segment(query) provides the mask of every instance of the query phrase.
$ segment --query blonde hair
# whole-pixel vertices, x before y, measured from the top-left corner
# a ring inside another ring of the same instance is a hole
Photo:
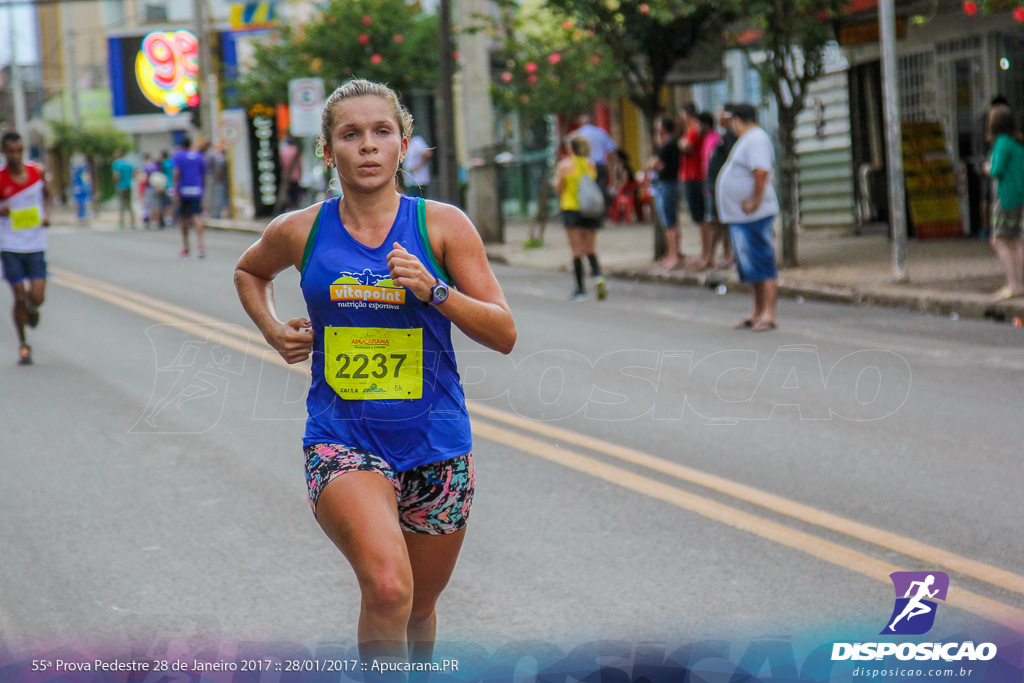
[[[570,140],[570,147],[574,155],[584,157],[589,157],[591,149],[590,141],[582,135],[574,135]]]
[[[353,79],[334,90],[332,94],[327,98],[322,112],[321,123],[321,134],[317,141],[321,154],[324,147],[330,146],[334,107],[340,102],[360,97],[372,96],[381,98],[392,108],[396,121],[403,137],[411,138],[413,133],[413,118],[409,112],[400,102],[396,93],[387,85],[362,79]]]

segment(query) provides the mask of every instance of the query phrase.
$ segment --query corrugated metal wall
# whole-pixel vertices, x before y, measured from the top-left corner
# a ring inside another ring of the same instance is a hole
[[[798,193],[801,229],[840,228],[854,228],[855,221],[854,185],[848,85],[848,68],[844,60],[811,86],[804,111],[799,115],[796,132],[798,163]]]

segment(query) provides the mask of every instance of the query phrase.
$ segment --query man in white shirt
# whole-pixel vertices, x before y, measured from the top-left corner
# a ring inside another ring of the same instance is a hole
[[[431,180],[430,163],[433,151],[422,136],[415,134],[409,142],[403,166],[404,173],[403,184],[406,188],[406,193],[412,196],[426,196],[428,186]]]
[[[773,222],[779,211],[778,199],[771,181],[774,162],[774,147],[767,133],[757,125],[757,111],[751,104],[738,104],[733,107],[732,127],[738,139],[716,181],[716,199],[720,221],[729,226],[740,281],[752,283],[754,293],[754,310],[747,318],[736,325],[736,329],[749,329],[760,332],[776,329],[777,287],[777,272],[773,242]]]

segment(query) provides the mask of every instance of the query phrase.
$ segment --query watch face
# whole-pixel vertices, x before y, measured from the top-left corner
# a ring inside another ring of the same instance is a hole
[[[449,295],[448,287],[442,283],[435,285],[432,292],[434,301],[435,303],[439,304],[445,301]]]

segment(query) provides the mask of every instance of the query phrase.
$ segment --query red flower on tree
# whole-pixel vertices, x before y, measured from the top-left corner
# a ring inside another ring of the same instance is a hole
[[[358,38],[358,42],[363,45],[367,45],[370,41],[370,37],[366,34],[361,34]]]
[[[367,15],[362,17],[362,23],[367,26],[372,24],[372,17],[371,17]]]
[[[393,39],[395,43],[403,43],[404,41],[404,35],[402,34],[394,34]]]
[[[529,62],[523,67],[527,74],[532,74],[536,72],[538,68],[536,62]]]
[[[1024,23],[1024,6],[1016,8],[1013,13],[1014,19],[1019,23]]]
[[[963,3],[963,8],[964,12],[970,16],[975,16],[978,12],[978,3],[972,0],[969,0]]]
[[[380,64],[383,58],[380,54],[373,54],[370,59],[371,64],[375,65]]]
[[[559,53],[554,53],[548,56],[548,61],[553,65],[558,63],[561,61],[561,57]]]

